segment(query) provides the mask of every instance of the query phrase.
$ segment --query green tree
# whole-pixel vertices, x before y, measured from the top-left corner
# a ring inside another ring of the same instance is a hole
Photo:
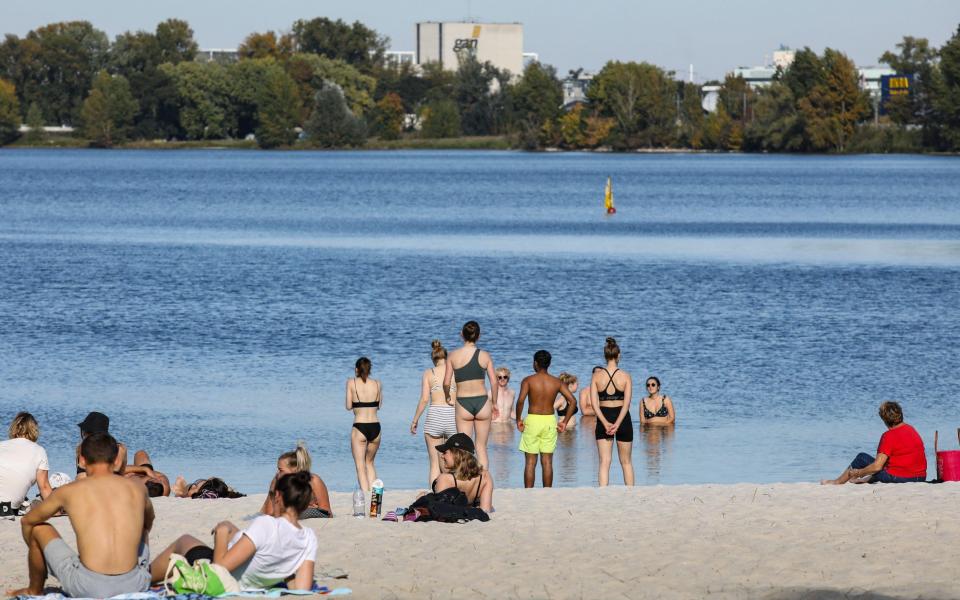
[[[197,45],[193,38],[193,32],[185,21],[171,19],[158,24],[154,33],[142,31],[126,32],[117,36],[111,49],[109,62],[111,71],[127,78],[132,92],[140,107],[134,121],[134,136],[144,138],[169,138],[182,135],[176,103],[177,96],[175,83],[158,67],[166,63],[175,65],[185,61],[191,61],[196,57]]]
[[[752,108],[755,98],[754,91],[742,76],[735,76],[728,74],[725,78],[718,95],[718,103],[723,105],[727,115],[733,120],[743,123],[752,119]]]
[[[182,62],[176,65],[170,64],[161,65],[160,70],[172,79],[175,87],[176,101],[180,128],[187,139],[217,139],[235,135],[237,130],[236,102],[233,93],[233,88],[225,66],[215,63]]]
[[[479,62],[473,54],[466,54],[460,59],[454,82],[453,93],[461,119],[461,128],[465,135],[489,135],[497,133],[502,122],[503,100],[501,92],[509,82],[509,74],[498,69],[489,62]]]
[[[448,99],[439,99],[427,103],[421,110],[420,117],[422,122],[421,137],[430,139],[459,137],[461,134],[460,118],[455,101]]]
[[[390,66],[378,70],[375,76],[377,82],[374,99],[379,100],[391,93],[397,94],[401,99],[406,113],[415,113],[416,109],[424,100],[430,88],[431,82],[429,76],[422,76],[413,65],[404,63],[397,68]]]
[[[555,135],[567,142],[563,129],[556,121],[561,116],[563,100],[562,84],[557,77],[555,67],[537,62],[532,62],[527,66],[520,81],[513,87],[511,96],[512,104],[512,121],[522,147],[532,148],[542,145]],[[571,134],[572,123],[567,122],[567,133]]]
[[[158,24],[156,31],[156,37],[160,52],[161,63],[169,63],[176,64],[180,62],[194,60],[198,50],[198,46],[193,37],[194,33],[187,22],[179,19],[168,19]]]
[[[705,119],[700,86],[688,82],[679,84],[679,92],[681,96],[681,121],[678,136],[678,141],[681,146],[696,149],[700,149],[704,144],[703,131]]]
[[[15,86],[10,82],[0,79],[0,145],[6,144],[14,140],[19,136],[20,118],[20,105],[17,96]]]
[[[90,139],[92,145],[109,148],[125,139],[137,110],[137,104],[130,91],[129,84],[123,76],[112,76],[103,69],[94,81],[90,94],[84,102],[82,112],[85,135]]]
[[[30,32],[22,39],[8,33],[0,50],[0,76],[9,80],[15,85],[21,105],[38,104],[46,121],[61,124],[72,124],[79,119],[81,106],[98,71],[105,66],[109,44],[106,34],[85,21],[51,23]]]
[[[259,93],[258,104],[256,138],[260,148],[273,148],[293,144],[297,136],[296,128],[300,123],[300,101],[297,85],[284,70],[278,67],[268,70],[264,84]]]
[[[331,83],[340,88],[351,111],[357,116],[362,116],[374,106],[374,92],[377,82],[374,78],[364,74],[344,61],[313,54],[298,53],[286,60],[286,69],[299,87],[301,96],[304,100],[304,115],[312,114],[317,93]]]
[[[934,117],[939,125],[936,142],[937,148],[943,150],[956,151],[960,150],[960,26],[957,31],[939,50],[940,62],[933,83],[934,95],[933,99]]]
[[[36,103],[31,103],[27,113],[25,123],[29,130],[26,134],[26,139],[31,143],[37,143],[43,140],[44,134],[44,123],[42,113],[39,107]]]
[[[357,146],[361,146],[365,143],[366,135],[365,125],[362,119],[353,114],[348,107],[343,91],[335,84],[331,83],[318,91],[313,112],[305,126],[305,132],[310,143],[318,147],[329,148]]]
[[[824,66],[817,54],[808,47],[796,52],[794,60],[782,75],[782,81],[790,90],[795,98],[799,100],[806,97],[816,86],[826,84],[826,74]]]
[[[796,107],[796,100],[789,86],[781,82],[775,82],[769,86],[759,91],[755,107],[755,118],[747,125],[744,136],[744,148],[753,151],[781,152],[786,151],[800,151],[805,150],[804,123]]]
[[[248,35],[237,49],[240,59],[254,59],[273,58],[279,60],[285,60],[293,54],[293,38],[289,35],[282,35],[278,37],[274,31],[268,31],[264,33],[255,32]]]
[[[403,103],[399,95],[395,93],[389,93],[380,100],[376,105],[374,114],[373,127],[374,133],[382,139],[390,140],[399,138],[404,126],[405,114]]]
[[[826,151],[844,151],[846,143],[852,138],[856,125],[870,113],[868,98],[865,92],[860,89],[858,73],[852,61],[841,52],[827,48],[820,63],[823,69],[820,82],[809,88],[806,96],[799,99],[797,106],[803,117],[804,126],[805,150],[821,152]]]
[[[659,67],[645,63],[611,61],[597,74],[587,92],[587,96],[592,105],[596,106],[601,115],[613,118],[616,124],[612,142],[618,148],[657,147],[667,146],[672,142],[674,135],[676,111],[675,106],[675,85],[669,74]]]
[[[355,22],[351,25],[339,19],[335,21],[324,17],[308,20],[297,20],[291,28],[296,52],[302,52],[323,55],[331,59],[340,59],[368,74],[383,63],[386,50],[390,40],[359,22]]]

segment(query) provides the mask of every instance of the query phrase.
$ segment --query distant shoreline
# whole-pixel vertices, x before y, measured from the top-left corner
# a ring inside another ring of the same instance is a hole
[[[684,148],[638,148],[627,150],[617,150],[607,147],[592,149],[567,149],[552,147],[533,150],[514,147],[507,136],[477,136],[471,137],[427,139],[411,138],[388,140],[370,139],[364,147],[322,148],[301,144],[269,150],[260,149],[255,141],[230,139],[185,141],[139,140],[117,145],[109,150],[237,150],[270,152],[277,151],[358,151],[425,150],[496,150],[532,153],[645,154],[765,154],[809,156],[849,156],[879,153],[762,153]],[[42,141],[31,143],[23,140],[1,147],[0,151],[7,149],[76,149],[105,150],[90,145],[87,139],[70,137],[53,137]],[[960,153],[944,152],[891,152],[878,154],[930,156],[960,156]]]

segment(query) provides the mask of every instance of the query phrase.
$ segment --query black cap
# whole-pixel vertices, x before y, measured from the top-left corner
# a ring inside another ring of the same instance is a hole
[[[457,433],[452,436],[443,444],[437,446],[436,450],[441,453],[454,448],[466,451],[472,454],[475,453],[475,448],[473,440],[466,433]]]
[[[109,433],[109,419],[105,414],[98,412],[90,412],[82,422],[78,424],[81,430],[81,432],[90,434],[97,433]]]

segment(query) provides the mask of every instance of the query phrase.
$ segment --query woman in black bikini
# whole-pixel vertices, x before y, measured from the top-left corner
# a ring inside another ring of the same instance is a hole
[[[478,349],[476,343],[480,336],[480,327],[476,321],[469,321],[463,327],[461,333],[464,345],[450,353],[446,363],[443,386],[446,399],[450,400],[451,383],[456,380],[456,418],[457,430],[471,437],[475,435],[477,455],[481,465],[488,467],[487,443],[491,426],[491,420],[499,417],[497,402],[498,387],[492,358],[488,352]],[[489,395],[484,381],[485,376],[489,379],[491,391]]]
[[[466,496],[468,502],[471,506],[478,507],[489,513],[492,509],[493,480],[478,462],[474,453],[475,447],[472,439],[464,433],[458,433],[453,436],[445,443],[437,447],[437,451],[441,453],[441,459],[446,469],[432,482],[432,492],[439,492],[456,487]]]
[[[607,362],[606,367],[593,372],[591,385],[595,391],[591,400],[596,403],[594,407],[597,417],[595,432],[599,455],[599,469],[598,482],[601,487],[608,485],[614,438],[616,440],[619,459],[623,472],[625,485],[630,486],[634,485],[634,474],[632,463],[633,427],[629,410],[632,397],[632,379],[628,373],[618,368],[620,357],[620,349],[615,339],[608,336],[604,350],[604,356]]]
[[[676,416],[672,400],[667,396],[660,393],[661,384],[659,379],[654,376],[649,376],[646,381],[646,388],[648,395],[641,400],[640,421],[641,425],[672,425],[675,421]]]
[[[346,383],[346,409],[354,411],[354,421],[351,431],[351,447],[356,467],[358,483],[365,492],[369,493],[371,484],[377,478],[374,461],[381,439],[381,426],[376,415],[382,404],[382,394],[380,382],[369,377],[372,366],[370,359],[362,356],[355,363],[355,377],[348,379]]]

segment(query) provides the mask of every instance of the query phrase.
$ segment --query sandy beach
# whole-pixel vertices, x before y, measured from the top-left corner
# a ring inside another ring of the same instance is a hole
[[[383,522],[350,518],[350,494],[332,493],[335,519],[306,521],[317,533],[320,545],[316,572],[347,571],[349,578],[320,581],[327,586],[352,588],[355,598],[689,598],[714,597],[787,599],[810,598],[960,598],[957,566],[960,562],[960,519],[955,518],[959,483],[824,487],[814,484],[664,486],[602,489],[498,490],[495,495],[496,512],[489,523],[452,524]],[[236,500],[155,499],[157,522],[150,540],[155,553],[184,531],[208,540],[210,527],[225,518],[242,525],[242,519],[259,508],[263,495]],[[25,552],[18,523],[0,520],[0,586],[5,589],[26,583]],[[385,507],[408,505],[417,492],[386,490]],[[73,537],[66,517],[55,522],[72,545]]]

